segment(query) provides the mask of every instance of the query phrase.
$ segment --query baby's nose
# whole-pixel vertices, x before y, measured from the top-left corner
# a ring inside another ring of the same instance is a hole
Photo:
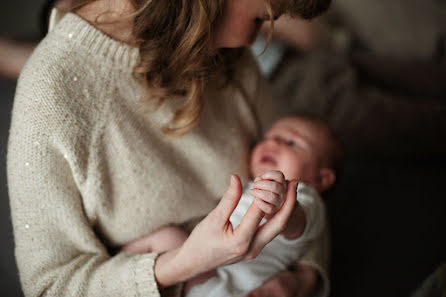
[[[268,147],[275,147],[280,146],[283,142],[280,138],[276,137],[272,138],[270,138],[266,139],[266,142],[265,142]]]

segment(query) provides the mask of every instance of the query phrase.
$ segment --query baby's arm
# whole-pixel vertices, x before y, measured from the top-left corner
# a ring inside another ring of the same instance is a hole
[[[156,251],[162,252],[165,251],[175,249],[181,246],[187,238],[188,234],[180,228],[175,226],[165,226],[149,234],[143,236],[125,245],[122,249],[123,251],[134,254],[139,254]]]
[[[288,220],[285,230],[281,233],[286,239],[290,239],[291,240],[299,238],[304,232],[306,225],[306,215],[300,203],[296,203],[293,211],[291,215]]]

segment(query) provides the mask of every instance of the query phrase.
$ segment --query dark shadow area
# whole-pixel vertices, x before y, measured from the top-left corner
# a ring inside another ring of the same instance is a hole
[[[327,203],[330,216],[332,245],[332,296],[383,296],[408,296],[441,263],[446,261],[446,238],[444,234],[446,219],[444,212],[446,208],[446,188],[444,188],[446,159],[436,158],[422,161],[385,159],[351,159],[346,161],[344,173]]]
[[[18,274],[15,262],[13,244],[13,238],[8,199],[6,176],[6,154],[7,140],[10,123],[10,114],[12,106],[15,87],[15,82],[0,78],[0,165],[1,163],[0,174],[0,237],[2,242],[0,256],[0,273],[2,277],[0,279],[0,290],[2,296],[15,297],[23,296],[22,295],[18,278]]]

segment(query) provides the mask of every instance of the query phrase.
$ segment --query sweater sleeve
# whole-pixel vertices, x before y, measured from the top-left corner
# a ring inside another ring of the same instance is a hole
[[[154,275],[153,268],[157,253],[130,255],[123,253],[111,256],[106,247],[94,231],[92,224],[85,213],[84,202],[80,189],[80,180],[75,178],[79,170],[68,145],[76,131],[84,129],[88,131],[90,127],[76,124],[76,112],[63,107],[75,100],[67,100],[66,95],[47,83],[44,73],[37,71],[34,75],[28,71],[19,83],[14,104],[8,147],[7,164],[8,185],[15,242],[15,253],[23,290],[26,297],[38,296],[160,296]]]

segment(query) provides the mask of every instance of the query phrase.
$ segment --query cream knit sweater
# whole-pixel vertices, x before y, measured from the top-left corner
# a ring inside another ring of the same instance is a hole
[[[202,217],[215,207],[228,184],[231,173],[238,173],[245,182],[248,177],[248,163],[249,147],[261,134],[261,125],[268,125],[275,115],[265,85],[251,57],[245,56],[236,72],[247,96],[230,84],[222,90],[210,82],[205,93],[205,107],[197,127],[183,137],[176,139],[165,138],[160,131],[161,126],[170,120],[181,99],[167,102],[155,111],[148,111],[139,100],[144,94],[144,89],[132,75],[132,69],[138,59],[138,50],[111,39],[74,14],[67,14],[40,44],[25,67],[18,84],[13,110],[7,160],[10,201],[16,248],[16,257],[25,296],[160,296],[154,277],[153,266],[157,254],[130,255],[119,252],[119,246],[167,224],[183,225]],[[178,290],[172,289],[162,295],[178,297]]]

